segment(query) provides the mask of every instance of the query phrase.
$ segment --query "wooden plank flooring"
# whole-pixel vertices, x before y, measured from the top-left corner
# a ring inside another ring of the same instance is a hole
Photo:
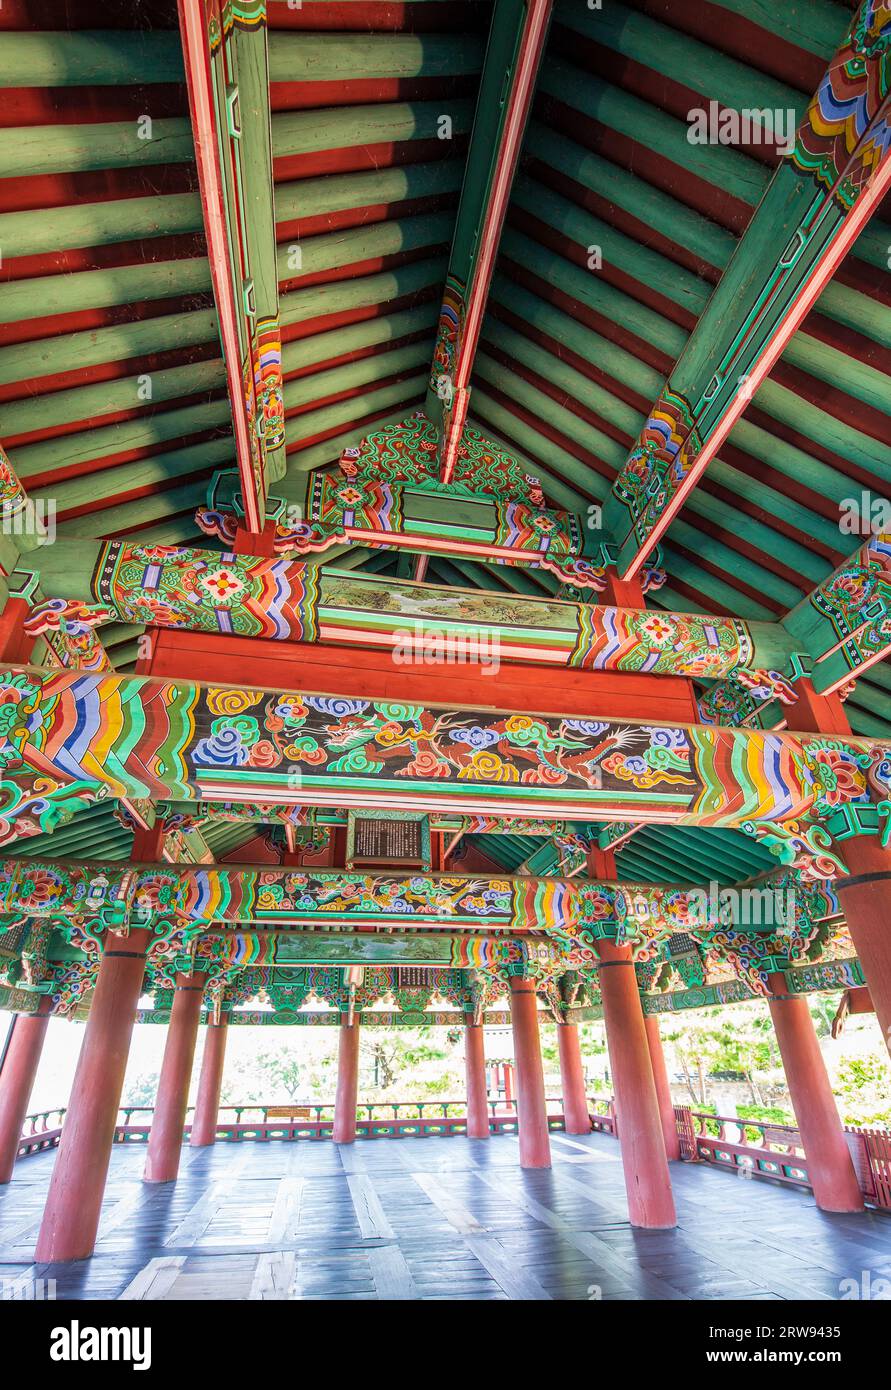
[[[552,1170],[521,1171],[514,1136],[474,1142],[461,1137],[365,1140],[342,1148],[328,1141],[219,1144],[212,1149],[185,1150],[177,1183],[143,1186],[144,1144],[114,1149],[95,1256],[72,1265],[34,1265],[34,1245],[55,1152],[35,1155],[20,1162],[12,1183],[0,1190],[0,1281],[54,1277],[59,1298],[214,1300],[385,1300],[838,1299],[843,1278],[891,1277],[891,1217],[878,1213],[839,1217],[820,1213],[809,1195],[697,1165],[672,1165],[680,1226],[668,1232],[635,1231],[628,1223],[618,1144],[609,1136],[552,1135]]]

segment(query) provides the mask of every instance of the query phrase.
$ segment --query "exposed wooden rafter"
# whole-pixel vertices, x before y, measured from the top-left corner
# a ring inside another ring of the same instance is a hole
[[[284,419],[272,176],[272,142],[269,106],[265,0],[221,7],[219,0],[179,0],[180,23],[209,258],[219,320],[247,529],[255,533],[264,529],[267,486],[284,473]]]
[[[603,520],[617,542],[617,563],[625,578],[635,575],[655,546],[825,288],[891,186],[891,97],[888,92],[887,56],[877,28],[886,20],[865,0],[826,73],[797,132],[794,148],[781,164],[666,383],[614,486]]]
[[[442,481],[451,481],[468,406],[468,388],[507,206],[549,23],[551,0],[496,0],[450,257],[439,330],[427,399],[427,411],[440,423],[439,462]]]

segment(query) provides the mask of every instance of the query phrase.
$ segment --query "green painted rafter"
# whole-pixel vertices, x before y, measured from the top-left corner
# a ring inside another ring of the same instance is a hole
[[[891,141],[888,136],[891,102],[887,51],[891,21],[874,0],[864,0],[810,105],[797,134],[794,150],[778,169],[697,324],[614,485],[603,523],[617,542],[617,564],[625,577],[636,573],[696,483],[891,186]]]

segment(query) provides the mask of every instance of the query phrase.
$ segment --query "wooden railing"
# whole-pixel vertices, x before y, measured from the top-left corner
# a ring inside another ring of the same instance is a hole
[[[761,1177],[805,1189],[811,1188],[807,1157],[797,1127],[772,1122],[713,1115],[676,1105],[675,1112],[683,1159],[703,1161],[753,1177]],[[845,1135],[865,1201],[878,1208],[891,1209],[891,1131],[847,1126]]]
[[[26,1155],[57,1146],[61,1135],[62,1123],[67,1109],[63,1107],[34,1113],[26,1116],[23,1126],[18,1156]]]
[[[329,1137],[333,1128],[334,1104],[250,1105],[220,1106],[215,1139],[230,1142],[279,1139],[323,1139]],[[440,1136],[466,1133],[466,1100],[439,1100],[365,1103],[357,1105],[357,1135],[362,1138]],[[65,1108],[27,1116],[18,1153],[19,1157],[59,1145]],[[155,1109],[150,1106],[124,1106],[119,1109],[114,1141],[118,1143],[147,1142]],[[518,1132],[516,1101],[488,1101],[490,1132],[497,1134]],[[565,1128],[561,1097],[547,1098],[549,1130],[556,1131]],[[189,1107],[184,1133],[189,1136],[193,1107]]]
[[[808,1165],[798,1129],[773,1122],[714,1115],[681,1106],[674,1107],[683,1160],[702,1162],[801,1188],[810,1188]],[[220,1141],[323,1139],[332,1135],[334,1104],[311,1104],[294,1106],[245,1105],[220,1107],[216,1136]],[[365,1138],[442,1136],[466,1133],[466,1102],[459,1100],[362,1103],[357,1108],[357,1136]],[[891,1210],[891,1131],[849,1126],[845,1132],[865,1200],[875,1206]],[[27,1115],[18,1152],[21,1157],[58,1145],[66,1112],[64,1107]],[[153,1106],[125,1106],[120,1109],[114,1138],[117,1143],[145,1142],[150,1134]],[[588,1097],[592,1129],[618,1137],[615,1106],[612,1097]],[[488,1101],[491,1133],[517,1133],[516,1101]],[[561,1098],[547,1098],[549,1130],[558,1131],[564,1128]],[[188,1114],[184,1134],[191,1132]]]
[[[810,1182],[806,1158],[798,1128],[769,1121],[746,1120],[709,1114],[692,1110],[687,1112],[692,1126],[694,1155],[696,1159],[731,1168],[748,1176],[761,1176],[801,1187],[810,1187]]]
[[[614,1100],[610,1097],[589,1097],[589,1111],[592,1122],[592,1127],[595,1131],[607,1133],[618,1138],[618,1132]]]

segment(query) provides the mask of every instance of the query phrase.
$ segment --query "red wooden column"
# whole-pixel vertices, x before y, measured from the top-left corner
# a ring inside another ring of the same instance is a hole
[[[178,1173],[188,1101],[189,1091],[206,976],[203,972],[177,974],[173,1003],[162,1065],[143,1178],[147,1182],[166,1182],[175,1180]]]
[[[591,1132],[591,1123],[586,1093],[578,1027],[575,1023],[557,1023],[557,1038],[564,1112],[565,1132],[572,1134],[582,1134]]]
[[[190,1134],[190,1144],[195,1147],[212,1145],[215,1141],[229,1023],[229,1013],[222,1013],[218,1023],[209,1022],[206,1028],[205,1041],[194,1114]]]
[[[0,1075],[0,1184],[8,1183],[12,1176],[23,1126],[47,1031],[51,1002],[48,996],[42,997],[36,1014],[14,1014],[11,1037]]]
[[[891,847],[882,849],[878,836],[853,836],[837,846],[850,872],[835,882],[845,917],[875,1008],[886,1046],[891,1053],[891,932],[889,928],[889,903],[891,899]],[[809,680],[800,680],[794,688],[800,697],[788,713],[789,729],[850,736],[850,726],[843,704],[837,695],[819,695]]]
[[[521,1167],[538,1168],[551,1166],[545,1087],[540,1041],[537,1002],[534,980],[511,976],[510,1008],[516,1068],[518,1129]]]
[[[0,614],[0,661],[9,663],[28,662],[31,658],[36,640],[25,632],[23,625],[31,610],[32,605],[29,600],[19,597],[8,598]]]
[[[784,974],[776,973],[768,976],[769,1005],[797,1123],[801,1135],[816,1203],[821,1210],[833,1212],[863,1211],[863,1199],[806,999],[788,994]]]
[[[472,1013],[465,1014],[465,1056],[467,1119],[467,1138],[486,1139],[490,1137],[483,1025],[474,1023]]]
[[[37,1263],[51,1263],[87,1258],[93,1253],[136,1010],[145,975],[146,951],[153,937],[149,930],[140,928],[123,937],[109,931],[107,935],[54,1167],[35,1253]]]
[[[671,1161],[680,1160],[680,1139],[678,1133],[664,1052],[660,1032],[659,1019],[657,1015],[644,1015],[644,1021],[650,1058],[660,1113],[667,1159]]]
[[[340,1143],[352,1143],[356,1140],[359,1048],[360,1039],[358,1019],[351,1024],[344,1013],[341,1020],[338,1059],[338,1072],[333,1129],[333,1140]]]
[[[668,1228],[677,1224],[662,1128],[662,1122],[639,993],[630,948],[604,940],[598,942],[599,976],[610,1063],[613,1076],[619,1136],[631,1225],[648,1228]]]

